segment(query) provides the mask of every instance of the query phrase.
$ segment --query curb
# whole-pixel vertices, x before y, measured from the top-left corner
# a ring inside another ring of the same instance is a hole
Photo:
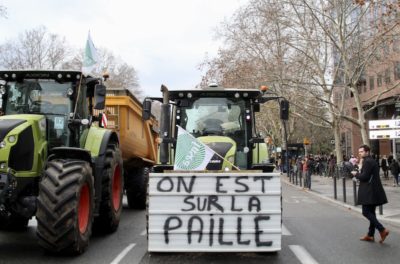
[[[313,195],[325,200],[353,211],[357,212],[362,215],[362,211],[361,208],[339,201],[328,197],[315,192],[307,190],[303,190],[306,192]],[[377,214],[377,219],[381,221],[386,223],[400,225],[400,219],[389,219],[385,216]],[[302,187],[296,185],[290,182],[285,179],[281,181],[288,185],[296,188],[302,191]]]

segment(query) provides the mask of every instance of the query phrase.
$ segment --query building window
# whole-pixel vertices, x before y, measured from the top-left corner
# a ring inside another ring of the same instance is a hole
[[[377,75],[377,87],[381,87],[382,85],[383,75],[384,74],[380,73],[378,74]]]
[[[373,90],[374,88],[374,83],[375,85],[374,81],[375,82],[374,76],[370,76],[369,79],[369,84],[370,90]]]
[[[385,82],[386,84],[390,84],[391,83],[390,70],[388,69],[386,70],[385,71]]]
[[[394,76],[395,80],[399,80],[400,78],[400,61],[396,61],[394,65]]]

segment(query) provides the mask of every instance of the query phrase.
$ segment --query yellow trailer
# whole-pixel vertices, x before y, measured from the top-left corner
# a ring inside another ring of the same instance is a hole
[[[124,171],[125,189],[129,207],[139,209],[145,209],[148,177],[151,167],[156,163],[157,157],[157,146],[156,139],[158,136],[158,124],[154,116],[145,121],[142,118],[142,103],[127,89],[112,89],[107,89],[106,106],[105,112],[107,117],[107,128],[111,129],[118,133],[120,142],[120,148],[122,152]]]

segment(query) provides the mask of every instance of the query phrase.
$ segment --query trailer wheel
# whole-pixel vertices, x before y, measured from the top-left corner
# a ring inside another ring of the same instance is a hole
[[[146,167],[141,167],[143,168],[138,168],[130,172],[126,178],[127,186],[126,191],[128,206],[133,209],[146,209],[146,203],[147,191],[148,181],[150,170],[150,168]]]
[[[36,216],[38,224],[37,229],[37,234],[40,245],[47,251],[71,254],[79,254],[85,251],[88,245],[92,231],[92,227],[94,204],[94,181],[91,168],[88,162],[77,160],[51,160],[47,165],[44,176],[39,185],[39,192]]]
[[[110,233],[116,231],[119,225],[122,209],[123,185],[123,170],[121,154],[119,149],[114,145],[108,145],[106,151],[106,155],[104,168],[102,182],[102,197],[100,207],[99,216],[95,218],[94,227],[95,232]]]

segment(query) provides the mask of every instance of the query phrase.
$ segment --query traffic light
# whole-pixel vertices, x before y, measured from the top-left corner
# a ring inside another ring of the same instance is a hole
[[[283,120],[288,120],[289,118],[289,101],[285,100],[281,100],[283,101],[280,101],[280,118]]]

